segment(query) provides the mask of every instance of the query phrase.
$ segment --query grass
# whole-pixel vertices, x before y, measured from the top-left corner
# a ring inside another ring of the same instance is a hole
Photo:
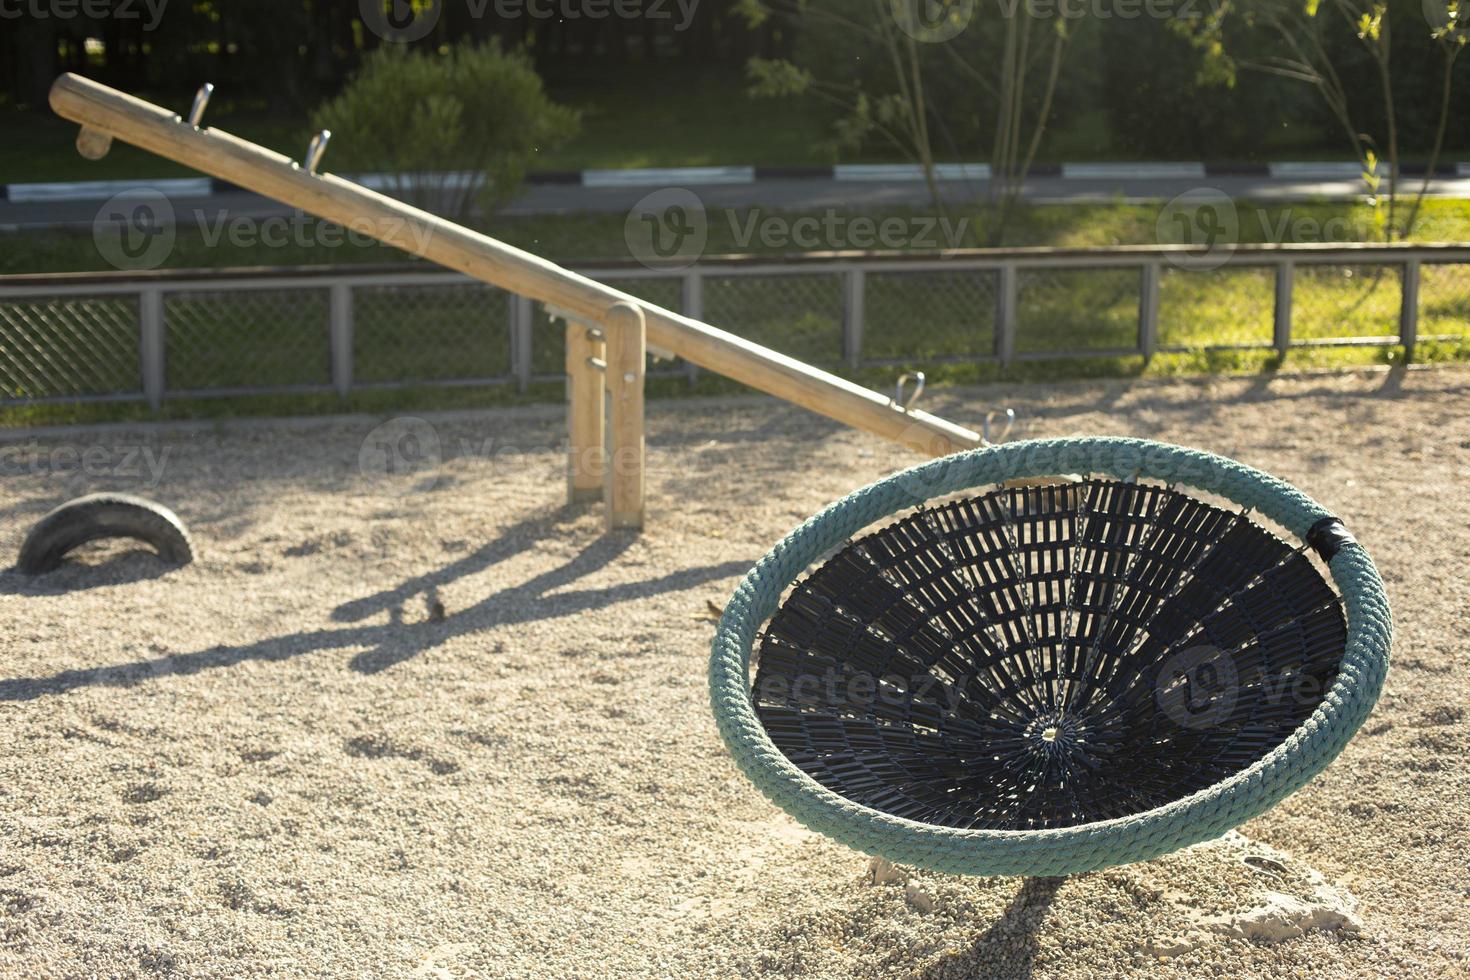
[[[264,244],[253,234],[244,245],[202,222],[182,214],[176,242],[162,268],[220,268],[250,266],[322,266],[357,263],[421,262],[408,254],[374,243],[356,243],[340,233],[322,234],[316,219],[304,219],[298,228],[288,230],[285,244]],[[1005,245],[1072,248],[1157,243],[1160,239],[1160,206],[1143,204],[1096,203],[1023,206],[1006,231]],[[505,242],[562,263],[629,259],[624,213],[586,213],[494,217],[484,229]],[[1365,204],[1326,203],[1238,204],[1238,242],[1245,244],[1275,241],[1373,240],[1373,210]],[[112,267],[99,252],[89,231],[0,232],[0,275],[59,272],[109,271]],[[747,237],[747,211],[709,210],[706,255],[737,253],[784,254],[791,248],[764,244],[760,235]],[[1424,203],[1410,241],[1470,241],[1470,201],[1431,199]],[[949,217],[954,225],[964,224],[958,245],[976,247],[989,241],[987,213],[954,211]],[[861,213],[876,223],[898,218],[921,235],[926,229],[923,208],[891,208]],[[763,217],[793,222],[807,216],[824,223],[827,213],[761,209]],[[949,243],[938,230],[928,229],[929,239],[910,243],[915,248]],[[823,247],[849,247],[851,243],[840,237]]]
[[[869,274],[866,290],[865,359],[892,362],[854,372],[852,377],[886,391],[905,366],[925,370],[934,383],[1219,371],[1249,371],[1392,363],[1403,356],[1398,348],[1294,350],[1283,359],[1273,352],[1203,351],[1204,346],[1270,342],[1273,280],[1268,270],[1230,268],[1201,272],[1169,268],[1160,282],[1160,344],[1196,349],[1155,357],[1146,367],[1138,356],[1018,363],[1007,371],[975,361],[994,352],[994,273],[961,270]],[[324,295],[298,292],[173,297],[168,301],[168,388],[329,383]],[[416,383],[453,378],[504,376],[510,368],[505,294],[484,285],[456,287],[369,287],[358,291],[355,370],[358,381]],[[711,322],[795,356],[841,372],[841,282],[829,272],[759,280],[715,276],[705,282],[705,314]],[[1137,273],[1102,269],[1025,273],[1019,282],[1018,353],[1070,348],[1115,349],[1136,344]],[[1332,265],[1299,268],[1294,297],[1298,340],[1395,334],[1401,287],[1397,271]],[[560,387],[551,384],[521,395],[506,387],[362,389],[344,399],[328,394],[167,400],[164,418],[353,411],[388,411],[504,404],[560,397]],[[1143,243],[1154,240],[1158,211],[1144,205],[1039,206],[1022,209],[1010,233],[1016,244],[1066,246]],[[98,388],[108,384],[107,365],[135,378],[136,332],[127,304],[112,304],[112,327],[77,346],[76,318],[64,301],[28,311],[29,327],[9,326],[10,344],[25,350],[27,338],[66,348],[73,363],[94,365]],[[561,261],[627,257],[621,215],[586,214],[498,220],[492,229],[504,239]],[[412,260],[388,248],[345,245],[331,249],[302,244],[282,248],[209,246],[197,229],[185,227],[167,264],[181,268]],[[107,268],[87,233],[0,237],[0,272],[85,271]],[[1359,205],[1242,206],[1241,240],[1264,240],[1276,229],[1372,228],[1372,211]],[[1470,266],[1424,267],[1421,285],[1421,334],[1470,334]],[[26,405],[0,409],[0,425],[152,418],[143,404]],[[1430,201],[1414,237],[1424,240],[1470,240],[1470,202]],[[538,313],[532,371],[551,376],[563,368],[563,334]],[[677,279],[620,280],[620,287],[659,304],[678,307]],[[711,214],[709,253],[733,250],[741,220]],[[1470,358],[1470,338],[1420,347],[1420,360]],[[739,386],[703,372],[697,391],[736,392]],[[660,380],[652,393],[689,391],[683,380]],[[876,220],[914,217],[915,211],[895,210],[869,215]],[[974,215],[971,245],[983,234],[983,215]]]

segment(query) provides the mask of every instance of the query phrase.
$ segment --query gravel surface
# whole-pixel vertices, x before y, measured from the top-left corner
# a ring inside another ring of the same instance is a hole
[[[1155,861],[1063,880],[968,879],[885,868],[802,829],[765,801],[730,763],[708,714],[704,669],[713,616],[747,566],[796,523],[855,487],[914,461],[901,450],[776,402],[758,398],[653,403],[650,420],[650,527],[642,537],[602,535],[599,508],[564,509],[560,413],[550,408],[405,420],[361,419],[53,434],[0,441],[0,548],[13,557],[29,524],[62,499],[102,488],[142,493],[174,507],[191,528],[200,560],[178,571],[123,543],[92,546],[44,578],[0,572],[0,745],[0,976],[729,977],[1470,976],[1469,585],[1470,529],[1457,505],[1470,480],[1470,371],[1437,371],[948,390],[930,395],[927,407],[973,423],[993,404],[1017,405],[1023,435],[1132,434],[1205,447],[1277,473],[1333,507],[1377,558],[1398,620],[1394,666],[1378,709],[1343,756],[1312,784],[1236,835]]]

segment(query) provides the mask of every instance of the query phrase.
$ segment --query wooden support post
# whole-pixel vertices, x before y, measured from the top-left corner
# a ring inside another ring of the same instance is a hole
[[[605,319],[606,349],[606,384],[608,395],[608,442],[606,494],[607,529],[641,529],[644,522],[644,380],[646,356],[646,325],[642,309],[630,303],[620,301],[611,307]]]
[[[597,500],[602,497],[605,474],[604,455],[605,404],[604,373],[599,364],[604,361],[603,338],[600,330],[580,321],[568,319],[566,323],[566,363],[569,441],[568,450],[568,502],[573,505]]]

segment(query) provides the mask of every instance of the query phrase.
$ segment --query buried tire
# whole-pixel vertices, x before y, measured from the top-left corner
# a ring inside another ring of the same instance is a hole
[[[130,538],[150,545],[166,563],[181,565],[191,562],[194,556],[190,535],[172,510],[147,499],[124,494],[98,493],[77,498],[50,511],[32,529],[23,543],[17,567],[23,574],[36,575],[55,570],[69,552],[86,543],[110,538]]]

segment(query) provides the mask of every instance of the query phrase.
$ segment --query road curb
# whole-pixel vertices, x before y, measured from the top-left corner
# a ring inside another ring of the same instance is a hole
[[[856,182],[918,182],[925,178],[918,164],[840,164],[822,165],[601,169],[531,172],[526,179],[529,185],[571,185],[591,188],[697,186],[747,184],[777,180],[821,179]],[[1207,179],[1211,177],[1266,177],[1283,180],[1359,179],[1363,170],[1358,163],[1334,161],[1288,161],[1260,163],[1175,161],[1173,162],[1036,164],[1029,175],[1083,181],[1135,179]],[[21,203],[104,200],[125,192],[147,190],[173,197],[206,197],[239,192],[243,189],[217,178],[197,178],[0,184],[0,202]],[[935,177],[941,182],[990,180],[990,165],[983,163],[936,164]],[[1439,177],[1470,177],[1470,162],[1440,163],[1433,174]],[[363,174],[349,178],[377,190],[389,189],[393,179],[384,174]],[[1424,163],[1402,164],[1400,173],[1407,177],[1423,177],[1428,169]]]

